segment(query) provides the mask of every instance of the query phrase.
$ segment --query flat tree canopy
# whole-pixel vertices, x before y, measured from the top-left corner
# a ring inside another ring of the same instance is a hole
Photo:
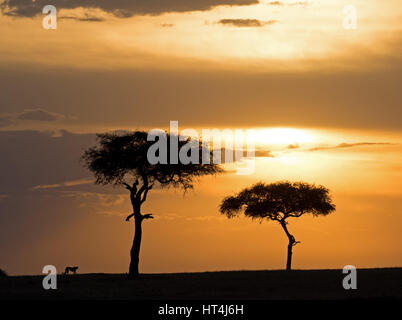
[[[94,173],[97,184],[110,184],[119,185],[128,183],[130,179],[135,180],[140,179],[144,183],[150,185],[157,182],[162,187],[166,187],[170,186],[188,189],[193,187],[194,178],[206,175],[221,173],[223,170],[220,166],[213,164],[180,164],[163,164],[159,163],[155,164],[150,164],[147,157],[148,149],[155,143],[147,140],[148,133],[143,131],[121,133],[110,133],[98,134],[98,145],[89,149],[84,153],[83,158],[88,169]],[[185,145],[188,141],[179,141],[179,148]],[[167,133],[167,141],[168,145],[171,137]],[[202,145],[200,141],[200,158]],[[168,149],[168,158],[170,155],[170,149]]]
[[[220,212],[230,218],[234,217],[243,212],[245,216],[261,220],[266,219],[276,221],[281,225],[287,236],[289,241],[287,255],[286,269],[291,271],[292,249],[298,242],[293,235],[288,231],[287,222],[288,217],[298,218],[305,214],[311,214],[315,216],[326,216],[335,210],[335,206],[327,188],[302,182],[291,182],[286,181],[267,184],[261,182],[243,190],[234,196],[225,197],[220,206]]]
[[[267,218],[271,220],[279,221],[291,217],[299,217],[305,214],[309,213],[315,216],[322,215],[327,215],[336,209],[329,194],[329,190],[322,186],[317,186],[302,182],[290,182],[286,181],[267,184],[261,182],[257,183],[234,196],[226,197],[221,204],[220,209],[221,212],[231,218],[238,215],[243,211],[245,215],[254,219],[262,219]]]

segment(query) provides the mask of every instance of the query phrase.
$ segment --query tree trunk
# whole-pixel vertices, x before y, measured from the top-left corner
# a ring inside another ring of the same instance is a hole
[[[292,254],[292,250],[293,244],[289,238],[288,250],[287,253],[287,257],[286,270],[289,271],[291,270]]]
[[[280,223],[284,230],[289,240],[287,252],[287,259],[286,266],[286,270],[289,271],[291,270],[292,256],[292,249],[297,243],[293,235],[290,234],[287,228],[287,222],[283,220],[279,222]]]
[[[153,219],[152,214],[141,215],[141,206],[143,202],[145,202],[148,192],[153,186],[149,186],[146,177],[143,177],[143,184],[138,191],[137,187],[139,183],[137,179],[131,187],[128,183],[123,183],[130,192],[130,198],[133,210],[133,213],[126,217],[126,221],[129,221],[134,216],[134,226],[135,226],[133,242],[132,247],[130,251],[130,259],[129,272],[128,277],[132,279],[133,278],[139,278],[139,260],[141,243],[142,235],[142,223],[144,219]]]
[[[129,274],[129,278],[138,278],[139,276],[139,260],[140,250],[142,235],[142,217],[139,213],[134,215],[134,222],[135,226],[134,237],[132,247],[130,251],[130,257]]]

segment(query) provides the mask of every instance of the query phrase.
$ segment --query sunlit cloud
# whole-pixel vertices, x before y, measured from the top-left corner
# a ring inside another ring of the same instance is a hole
[[[378,142],[359,142],[357,143],[341,143],[337,145],[333,146],[326,146],[310,148],[309,151],[332,150],[335,149],[351,148],[353,147],[368,146],[382,146],[393,145],[393,143],[389,143],[385,142],[384,143]]]
[[[76,180],[68,181],[56,184],[40,185],[35,186],[30,189],[33,190],[42,190],[55,189],[65,187],[72,187],[77,186],[90,184],[95,182],[94,181],[93,179],[80,179]]]

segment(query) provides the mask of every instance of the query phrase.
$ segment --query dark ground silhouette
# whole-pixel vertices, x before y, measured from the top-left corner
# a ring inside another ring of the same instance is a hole
[[[0,300],[11,299],[137,299],[181,299],[185,300],[198,299],[269,299],[273,300],[294,299],[402,299],[402,268],[388,268],[384,269],[357,269],[357,290],[346,290],[341,286],[344,275],[341,270],[295,270],[291,272],[281,271],[240,271],[170,274],[143,274],[140,279],[127,281],[127,276],[122,274],[94,274],[58,275],[58,290],[42,290],[42,282],[43,276],[8,276],[0,279]]]

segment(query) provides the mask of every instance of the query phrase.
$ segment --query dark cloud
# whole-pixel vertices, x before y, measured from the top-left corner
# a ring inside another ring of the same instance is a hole
[[[136,15],[157,15],[169,12],[182,12],[201,11],[208,10],[216,6],[223,5],[230,5],[232,6],[257,4],[259,0],[168,0],[87,0],[83,1],[77,0],[54,0],[50,3],[55,6],[58,10],[63,9],[74,9],[79,7],[90,8],[96,8],[112,14],[117,17],[124,18]],[[42,8],[50,2],[46,0],[4,0],[1,5],[2,12],[7,15],[21,17],[31,17],[42,14]]]
[[[87,16],[81,17],[77,16],[62,16],[57,19],[66,20],[74,20],[79,21],[96,22],[100,22],[105,21],[105,19],[93,16]]]
[[[314,151],[327,150],[338,149],[355,147],[362,146],[376,146],[393,145],[393,143],[385,143],[365,142],[361,142],[359,143],[342,143],[335,146],[313,147],[315,148],[308,149],[310,150],[308,151]]]
[[[196,71],[142,70],[97,71],[76,69],[72,72],[64,72],[57,68],[48,68],[4,67],[0,68],[0,86],[2,90],[0,97],[0,105],[4,113],[22,112],[28,106],[38,106],[49,111],[77,116],[77,120],[68,128],[95,132],[100,128],[136,128],[140,127],[163,128],[169,126],[169,120],[179,120],[180,128],[192,127],[215,128],[225,127],[242,128],[246,126],[313,127],[394,130],[402,130],[402,116],[400,83],[402,82],[402,64],[395,63],[389,70],[329,73],[319,72],[310,72],[302,74],[261,73],[214,70],[200,72]],[[38,92],[44,92],[45,87],[46,95],[39,95]],[[24,94],[19,94],[23,88]]]
[[[276,156],[272,154],[270,150],[263,150],[259,149],[261,150],[255,150],[255,157],[262,157],[269,158],[273,158]]]
[[[60,120],[68,118],[65,115],[53,112],[50,112],[39,108],[34,109],[25,109],[24,111],[16,113],[0,114],[0,128],[8,126],[23,121],[34,121],[51,122]]]
[[[174,24],[168,23],[165,23],[161,24],[161,27],[166,28],[170,28],[174,26]]]
[[[16,119],[26,120],[43,121],[55,121],[61,118],[64,118],[64,116],[60,114],[52,113],[45,110],[39,109],[26,109],[25,111],[21,113],[16,115]]]
[[[5,127],[11,124],[11,122],[9,118],[0,116],[0,128],[3,127]]]
[[[90,176],[89,172],[83,168],[80,162],[80,157],[84,150],[90,146],[95,142],[95,135],[91,134],[73,134],[62,130],[60,135],[56,136],[51,132],[25,131],[0,131],[0,150],[7,150],[2,155],[0,159],[0,194],[6,194],[25,192],[37,186],[54,186],[58,184],[65,186],[79,185],[82,181]]]
[[[217,22],[217,23],[222,24],[220,25],[239,27],[264,27],[262,26],[273,24],[277,22],[278,21],[273,20],[265,21],[254,19],[222,19]]]
[[[279,1],[271,1],[273,2],[269,2],[268,5],[276,6],[280,6],[285,5],[281,2]]]
[[[289,144],[287,148],[290,149],[296,149],[300,148],[299,144],[290,144],[290,146]]]

